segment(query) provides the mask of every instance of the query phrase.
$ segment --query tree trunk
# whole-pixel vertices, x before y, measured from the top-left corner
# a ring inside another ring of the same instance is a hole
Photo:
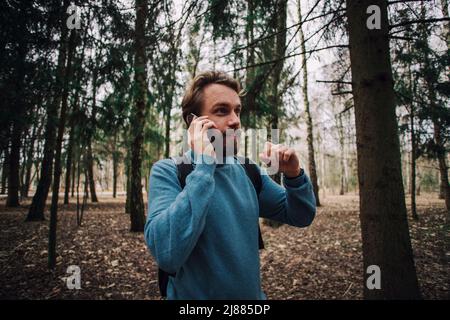
[[[86,162],[87,166],[87,170],[89,182],[89,187],[91,196],[91,200],[93,203],[98,202],[98,199],[96,193],[94,171],[94,163],[92,151],[92,136],[95,130],[96,122],[96,118],[97,108],[96,104],[97,86],[97,69],[94,67],[92,84],[93,88],[93,100],[91,122],[91,130],[88,134],[87,141],[87,160]]]
[[[445,151],[440,151],[438,154],[438,158],[440,177],[440,194],[445,200],[446,207],[448,212],[450,212],[450,188],[448,174],[448,168],[446,162],[446,155]],[[436,120],[434,123],[434,135],[435,143],[439,146],[443,146],[441,135],[441,129],[439,125]]]
[[[31,184],[31,174],[33,163],[33,156],[35,149],[34,147],[37,136],[41,136],[42,126],[39,126],[39,127],[36,132],[36,127],[33,128],[33,132],[31,138],[26,158],[26,169],[24,181],[22,187],[22,197],[28,198],[29,189]]]
[[[416,205],[416,158],[417,160],[416,151],[416,142],[414,122],[414,107],[411,102],[410,111],[410,116],[411,138],[411,169],[410,183],[411,205],[411,213],[414,220],[418,220],[417,210]]]
[[[127,159],[126,166],[126,195],[125,212],[126,214],[130,214],[131,210],[131,170],[130,159]]]
[[[377,0],[368,0],[354,1],[346,0],[352,80],[355,114],[358,162],[358,172],[360,195],[360,216],[362,232],[364,275],[364,298],[369,299],[419,299],[420,294],[409,233],[401,168],[399,138],[395,110],[395,102],[389,46],[387,7],[387,1]],[[367,9],[371,5],[377,5],[381,10],[381,29],[368,29],[366,25]],[[367,285],[371,280],[368,266],[377,265],[381,272],[381,288],[370,289]]]
[[[75,138],[75,115],[78,110],[78,102],[79,104],[78,95],[78,90],[75,95],[74,101],[75,101],[74,107],[70,116],[70,131],[68,144],[67,149],[66,165],[65,166],[66,170],[65,175],[65,187],[64,200],[64,204],[69,204],[69,196],[71,181],[71,175],[73,158]]]
[[[73,155],[74,133],[74,128],[71,124],[70,129],[70,133],[69,138],[66,155],[66,162],[65,169],[66,167],[65,175],[65,179],[64,198],[64,204],[69,204],[69,196],[71,181],[72,159]],[[72,122],[72,118],[70,121]]]
[[[87,161],[86,161],[89,184],[89,188],[91,196],[91,200],[93,203],[98,202],[98,198],[97,198],[95,185],[94,168],[94,162],[93,158],[92,151],[91,143],[89,142],[87,146]]]
[[[340,189],[339,193],[340,195],[344,195],[346,191],[346,187],[345,164],[345,155],[344,134],[344,130],[342,122],[342,114],[338,114],[336,117],[337,121],[337,127],[339,139],[340,151],[340,165],[341,169],[340,180]]]
[[[56,83],[56,87],[53,100],[47,108],[47,121],[45,131],[45,135],[44,156],[42,161],[38,186],[37,187],[30,206],[26,220],[29,221],[35,221],[44,220],[44,211],[47,198],[52,179],[53,164],[56,140],[56,130],[58,122],[58,111],[60,107],[62,99],[63,86],[62,84],[64,80],[67,49],[67,29],[64,23],[64,12],[61,18],[61,24],[64,25],[61,29],[60,48],[59,50]],[[68,7],[65,4],[64,9]]]
[[[69,87],[69,80],[71,77],[71,65],[75,47],[75,37],[76,31],[72,31],[69,40],[67,65],[63,73],[64,79],[62,98],[62,103],[59,122],[55,153],[54,172],[52,194],[52,198],[50,212],[49,239],[48,246],[48,265],[49,269],[54,269],[56,264],[56,242],[57,220],[59,193],[60,181],[62,170],[61,160],[62,144],[64,133],[68,103]],[[67,7],[67,1],[65,1],[63,8]],[[64,30],[65,26],[63,26]]]
[[[165,109],[166,107],[165,122],[165,158],[169,158],[170,156],[170,124],[171,120],[172,96],[172,90],[171,88],[167,97],[166,104]],[[174,82],[176,79],[172,78]]]
[[[302,89],[303,93],[303,99],[305,107],[305,112],[307,128],[308,161],[309,169],[309,173],[315,196],[316,200],[316,205],[320,207],[319,192],[319,188],[317,180],[316,164],[315,159],[314,147],[313,124],[311,115],[310,111],[310,107],[308,93],[308,75],[307,66],[306,49],[303,28],[301,24],[299,28],[300,39],[302,55],[302,59],[303,85]],[[301,5],[301,1],[298,1],[298,14],[299,22],[303,21],[302,20]]]
[[[72,171],[71,188],[71,195],[72,199],[74,197],[75,187],[76,170],[77,162],[75,161],[72,162],[72,166],[71,171]],[[76,155],[75,151],[74,153],[74,157]]]
[[[131,232],[141,232],[144,230],[145,218],[145,212],[143,200],[142,189],[141,175],[142,153],[145,110],[147,103],[147,77],[146,66],[147,60],[145,47],[146,43],[145,38],[145,29],[148,13],[148,7],[147,0],[136,0],[135,42],[135,54],[134,69],[135,73],[134,77],[135,85],[135,101],[132,119],[132,133],[131,156],[131,199],[130,208]]]
[[[117,184],[118,164],[118,153],[119,151],[117,149],[117,132],[114,133],[113,150],[113,194],[113,198],[116,198],[117,196]]]
[[[275,29],[277,33],[275,39],[274,54],[275,58],[280,58],[284,57],[286,49],[286,30],[287,8],[287,0],[279,0],[276,5],[276,10],[277,14],[274,20],[275,24]],[[281,101],[281,98],[279,94],[278,86],[280,82],[284,63],[284,58],[282,60],[276,63],[273,68],[270,99],[273,109],[271,117],[271,129],[279,129],[279,113]],[[273,180],[280,184],[281,182],[281,174],[278,173],[273,176]],[[281,141],[272,141],[275,143],[279,143]],[[281,134],[277,136],[281,139]],[[272,134],[269,135],[273,140]]]
[[[8,192],[6,202],[6,207],[17,207],[20,205],[19,201],[20,179],[20,157],[22,132],[24,131],[25,123],[25,118],[26,108],[24,99],[25,93],[25,68],[27,52],[28,51],[25,32],[27,32],[25,18],[23,16],[18,23],[18,27],[22,36],[19,40],[19,43],[17,48],[16,73],[14,99],[15,107],[14,105],[15,114],[13,121],[13,125],[11,139],[11,148],[9,158]],[[19,6],[24,11],[23,4]]]
[[[3,162],[2,169],[2,174],[1,187],[0,194],[6,194],[7,178],[8,180],[9,170],[9,147],[7,144],[4,150]]]

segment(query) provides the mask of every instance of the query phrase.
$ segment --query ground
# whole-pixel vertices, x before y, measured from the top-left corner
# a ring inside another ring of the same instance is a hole
[[[14,209],[6,208],[4,198],[0,202],[0,299],[159,299],[156,274],[157,268],[144,243],[143,234],[129,232],[129,216],[124,213],[124,198],[101,197],[98,204],[89,204],[84,214],[81,227],[77,226],[76,204],[60,205],[58,226],[57,265],[55,271],[47,271],[47,256],[48,220],[41,222],[24,222],[29,201],[24,201],[21,208]],[[327,196],[319,209],[315,220],[309,228],[301,229],[284,225],[276,229],[263,225],[262,231],[266,247],[261,253],[261,271],[263,288],[269,299],[362,299],[362,257],[357,194],[341,196]],[[418,198],[418,213],[421,219],[417,222],[409,220],[417,271],[422,293],[425,299],[449,299],[448,236],[448,222],[444,203],[434,195],[423,195]],[[81,290],[69,290],[66,285],[67,269],[71,265],[78,265],[81,269]]]

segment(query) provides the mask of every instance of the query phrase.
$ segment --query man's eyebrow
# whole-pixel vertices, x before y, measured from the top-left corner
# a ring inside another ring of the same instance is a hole
[[[225,102],[224,101],[220,102],[217,102],[213,104],[213,108],[225,106],[228,107],[232,106],[231,105],[229,102]],[[240,103],[236,105],[235,104],[235,108],[240,108],[238,109],[242,108],[241,104]]]

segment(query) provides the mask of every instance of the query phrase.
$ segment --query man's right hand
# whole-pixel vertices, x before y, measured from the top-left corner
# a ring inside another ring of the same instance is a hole
[[[212,128],[217,128],[214,122],[208,119],[208,116],[201,116],[193,119],[188,129],[188,142],[194,152],[199,155],[202,154],[210,156],[214,158],[216,157],[216,152],[215,154],[214,148],[207,135],[207,131]]]

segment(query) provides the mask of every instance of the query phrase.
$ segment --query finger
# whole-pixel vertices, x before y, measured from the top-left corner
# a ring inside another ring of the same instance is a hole
[[[268,165],[269,165],[271,161],[270,158],[265,155],[266,154],[260,153],[260,160],[264,163]]]
[[[205,116],[199,116],[194,118],[193,121],[197,121],[202,120],[208,117],[208,115],[203,115]]]
[[[202,119],[194,123],[194,130],[198,132],[199,130],[200,132],[204,124],[212,120],[206,119]]]
[[[279,159],[282,161],[284,156],[284,153],[289,149],[286,146],[280,145],[277,150],[277,154]]]
[[[211,128],[217,128],[216,124],[214,122],[210,121],[206,123],[205,123],[202,128],[201,131],[203,133],[210,129]]]
[[[280,158],[280,151],[282,147],[280,144],[272,144],[271,149],[270,158],[273,158],[278,161]]]
[[[288,149],[284,154],[283,159],[285,162],[289,161],[289,160],[294,153],[295,153],[294,149],[290,148],[292,149]]]
[[[271,142],[267,141],[265,144],[265,148],[264,151],[269,158],[271,154],[271,150],[273,145]]]

